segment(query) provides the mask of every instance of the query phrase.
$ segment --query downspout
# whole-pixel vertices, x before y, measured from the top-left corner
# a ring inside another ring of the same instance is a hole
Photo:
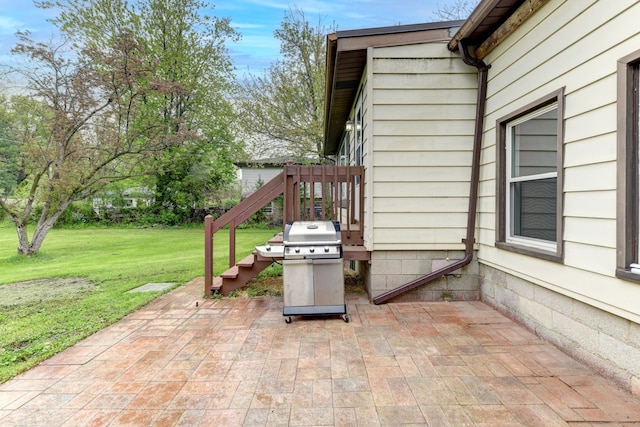
[[[482,136],[486,103],[487,81],[488,70],[491,66],[472,56],[467,52],[466,40],[460,40],[457,45],[465,64],[476,67],[478,71],[478,85],[472,161],[470,189],[466,235],[462,241],[465,245],[465,257],[428,274],[390,291],[384,293],[373,298],[374,304],[379,304],[408,291],[437,279],[453,272],[469,264],[473,258],[475,238],[475,227],[477,212],[477,204],[480,169],[480,160],[482,145]]]

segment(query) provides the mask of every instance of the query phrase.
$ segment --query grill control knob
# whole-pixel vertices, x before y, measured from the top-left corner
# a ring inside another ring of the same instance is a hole
[[[311,247],[309,250],[310,253],[314,253],[315,252],[315,248]]]
[[[324,252],[327,253],[329,252],[330,248],[327,246],[324,247]]]
[[[297,253],[300,253],[300,249],[301,248],[297,247],[293,250]]]

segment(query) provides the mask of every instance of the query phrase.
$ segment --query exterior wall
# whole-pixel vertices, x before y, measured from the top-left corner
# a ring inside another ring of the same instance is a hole
[[[366,168],[365,201],[365,247],[372,251],[370,263],[359,263],[358,269],[365,281],[370,297],[374,297],[425,275],[446,264],[446,259],[459,259],[464,256],[462,240],[466,233],[471,156],[475,115],[477,76],[476,70],[465,65],[456,54],[449,52],[444,41],[440,42],[368,49],[368,62],[360,88],[363,119],[364,164]],[[395,298],[394,300],[479,300],[478,266],[475,261],[459,273],[447,276]],[[353,160],[355,145],[352,141],[351,148]]]
[[[495,308],[525,325],[539,336],[557,346],[573,357],[584,362],[603,374],[615,380],[634,394],[640,397],[640,325],[571,298],[491,267],[480,265],[480,272],[483,279],[481,290],[482,300]]]
[[[483,60],[490,65],[479,202],[479,252],[482,299],[521,322],[568,353],[617,380],[636,395],[640,395],[640,305],[640,285],[616,278],[616,63],[619,58],[637,50],[640,43],[640,3],[635,0],[597,1],[550,0]],[[565,92],[564,175],[564,259],[559,263],[496,248],[496,120],[563,87]]]
[[[368,65],[369,95],[367,102],[371,112],[366,121],[372,127],[365,132],[371,140],[367,162],[367,207],[371,209],[367,220],[371,242],[370,250],[379,251],[462,250],[466,228],[476,99],[477,73],[475,69],[464,64],[456,53],[449,52],[445,41],[410,45],[376,48],[370,48]]]
[[[482,264],[539,286],[541,290],[551,291],[609,313],[636,323],[640,323],[640,285],[615,278],[616,259],[616,63],[619,58],[637,50],[640,43],[640,3],[635,0],[605,1],[588,0],[582,1],[550,0],[483,60],[490,65],[479,202],[479,259]],[[496,248],[496,120],[563,87],[565,91],[564,165],[561,172],[564,176],[564,261],[555,262]],[[555,308],[561,314],[565,309],[560,305]],[[574,340],[581,341],[577,331]]]
[[[357,270],[364,279],[368,294],[372,298],[419,278],[446,265],[448,262],[464,258],[464,251],[374,251],[371,255],[371,263],[362,262],[358,264]],[[393,299],[394,302],[403,301],[467,301],[471,300],[476,301],[480,299],[480,280],[478,263],[474,260],[464,268],[430,283],[405,293]]]

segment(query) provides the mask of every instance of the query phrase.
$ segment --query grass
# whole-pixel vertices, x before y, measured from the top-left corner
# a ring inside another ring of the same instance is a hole
[[[17,254],[17,235],[11,223],[0,222],[0,287],[17,282],[47,279],[36,293],[42,297],[15,306],[0,300],[0,384],[104,327],[114,322],[159,296],[159,292],[125,293],[134,288],[150,282],[174,282],[179,285],[203,274],[203,228],[144,229],[112,228],[53,229],[47,237],[38,256],[26,258]],[[257,229],[237,230],[236,251],[240,258],[274,235],[275,230]],[[79,277],[93,285],[80,291],[47,298],[47,283],[55,284],[57,278]],[[215,275],[227,267],[228,245],[228,231],[222,230],[215,235]]]

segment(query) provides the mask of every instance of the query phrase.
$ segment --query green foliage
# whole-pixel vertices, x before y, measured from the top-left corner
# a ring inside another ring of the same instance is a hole
[[[157,297],[160,293],[126,293],[131,289],[150,282],[173,282],[181,284],[203,274],[203,232],[202,228],[128,229],[87,227],[79,229],[54,229],[39,255],[28,257],[17,256],[12,244],[15,232],[10,223],[0,223],[0,289],[4,284],[48,278],[52,287],[58,277],[81,277],[94,286],[88,291],[44,300],[47,294],[47,286],[41,289],[43,301],[37,298],[32,302],[20,305],[4,305],[0,298],[0,383],[35,365],[81,339],[118,320]],[[250,253],[256,245],[265,243],[273,234],[273,230],[239,230],[236,243],[238,253]],[[223,230],[216,235],[214,256],[215,274],[220,274],[227,266],[228,238]]]
[[[179,82],[181,90],[171,98],[166,97],[155,100],[158,114],[168,124],[179,122],[192,134],[182,144],[169,147],[153,158],[150,170],[155,179],[155,211],[169,221],[172,213],[175,221],[189,215],[194,207],[203,206],[208,194],[221,187],[235,178],[233,167],[233,153],[237,150],[229,127],[234,118],[228,100],[233,81],[232,66],[224,43],[228,40],[236,40],[238,36],[230,26],[228,19],[213,18],[200,15],[200,9],[209,8],[208,4],[195,0],[180,0],[169,2],[161,0],[148,0],[139,4],[142,30],[150,56],[158,63],[157,73],[163,80]],[[171,139],[176,128],[168,125],[166,138]]]
[[[209,4],[199,0],[145,0],[131,3],[124,0],[61,0],[36,2],[39,7],[54,8],[57,15],[51,20],[61,31],[60,40],[47,44],[34,42],[26,32],[18,34],[19,42],[11,51],[35,65],[12,70],[26,80],[31,97],[12,97],[9,108],[0,108],[0,147],[3,161],[0,170],[0,208],[8,213],[18,232],[20,253],[27,255],[37,252],[49,231],[72,202],[89,198],[111,183],[136,176],[151,175],[156,193],[156,214],[167,224],[182,223],[195,209],[203,207],[208,193],[233,179],[233,153],[237,152],[231,129],[233,114],[228,100],[233,80],[233,68],[225,44],[238,38],[227,18],[208,17],[201,13]],[[37,205],[40,213],[31,237],[26,232]]]
[[[272,289],[258,285],[254,285],[247,288],[246,291],[248,297],[271,296],[281,296],[282,292]]]
[[[55,226],[85,226],[96,223],[97,219],[91,202],[82,201],[73,203],[65,210],[58,220]],[[40,209],[36,209],[37,213]]]
[[[264,270],[257,275],[256,278],[257,279],[272,277],[277,277],[282,276],[283,270],[282,265],[278,263],[274,263],[269,267]]]

